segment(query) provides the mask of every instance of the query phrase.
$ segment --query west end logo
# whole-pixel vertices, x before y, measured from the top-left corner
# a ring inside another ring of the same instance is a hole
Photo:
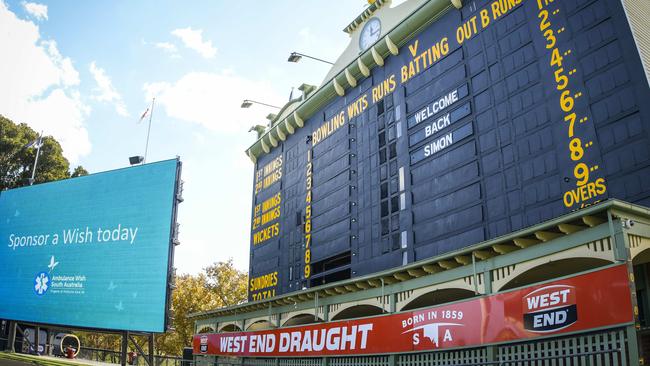
[[[412,327],[401,334],[412,333],[411,338],[414,346],[420,345],[423,340],[421,336],[428,339],[436,348],[442,347],[442,343],[451,342],[453,341],[452,327],[464,326],[464,324],[448,322],[436,322],[436,320],[461,320],[463,317],[463,311],[442,310],[444,311],[433,310],[425,313],[415,314],[402,321],[402,328]]]
[[[556,331],[570,326],[578,320],[576,300],[576,291],[575,287],[563,285],[553,285],[540,288],[525,295],[522,300],[524,327],[527,330],[539,333],[546,333]]]
[[[200,339],[200,352],[203,353],[207,353],[208,349],[208,337],[206,336],[201,336]]]

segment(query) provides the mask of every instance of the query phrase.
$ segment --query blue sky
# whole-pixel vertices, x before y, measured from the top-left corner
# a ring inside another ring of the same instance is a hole
[[[367,3],[361,0],[317,1],[41,1],[33,2],[0,0],[0,43],[4,51],[0,63],[0,114],[54,136],[62,143],[66,157],[75,165],[80,164],[93,173],[128,166],[128,156],[144,154],[147,123],[137,121],[155,96],[148,162],[180,156],[184,164],[185,198],[179,213],[181,247],[177,248],[175,264],[180,273],[195,273],[212,262],[233,258],[237,267],[247,270],[253,165],[243,153],[254,140],[254,134],[246,132],[252,124],[265,123],[265,116],[274,110],[259,105],[244,111],[239,106],[244,98],[280,105],[287,101],[291,88],[306,83],[319,85],[328,70],[328,65],[305,59],[296,64],[285,61],[292,50],[334,61],[348,44],[349,37],[341,30],[364,9]]]

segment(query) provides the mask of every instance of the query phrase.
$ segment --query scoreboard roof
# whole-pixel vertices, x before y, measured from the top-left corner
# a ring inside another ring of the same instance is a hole
[[[398,49],[409,41],[417,31],[436,20],[454,7],[460,8],[462,3],[458,0],[419,0],[411,0],[397,7],[381,9],[392,13],[383,16],[393,20],[393,26],[388,25],[389,29],[382,31],[383,37],[365,51],[359,54],[354,41],[350,43],[350,47],[339,58],[326,77],[324,82],[319,88],[305,92],[301,101],[291,101],[281,109],[276,118],[271,122],[272,127],[267,129],[252,146],[246,150],[246,154],[255,163],[260,156],[268,153],[289,135],[294,133],[296,129],[303,127],[306,120],[324,107],[336,97],[345,95],[345,90],[356,87],[358,81],[369,76],[373,68],[384,65],[384,61],[389,55],[398,55]],[[352,32],[359,25],[384,5],[387,1],[379,0],[366,9],[367,10],[345,28],[344,32]]]

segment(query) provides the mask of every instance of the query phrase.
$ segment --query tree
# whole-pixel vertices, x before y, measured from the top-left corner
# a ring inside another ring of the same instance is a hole
[[[173,319],[172,326],[174,330],[156,338],[156,349],[158,353],[169,355],[181,355],[184,347],[191,346],[194,333],[194,322],[188,318],[188,314],[239,304],[247,299],[247,284],[248,278],[246,273],[235,268],[231,258],[227,261],[215,263],[203,269],[203,272],[196,276],[186,274],[176,277],[176,288],[172,295],[172,307]]]
[[[38,139],[38,133],[24,123],[16,124],[12,121],[0,115],[0,190],[23,186],[31,177],[37,150],[29,145]],[[89,174],[83,167],[78,166],[72,175],[69,171],[70,165],[63,153],[60,145],[52,136],[44,136],[42,141],[35,179],[35,183],[41,183]]]
[[[90,173],[82,166],[77,166],[74,170],[72,174],[71,173],[71,178],[88,175]]]
[[[166,333],[156,338],[156,349],[158,353],[169,355],[181,355],[183,347],[191,345],[192,336],[194,333],[193,322],[186,317],[190,314],[196,312],[204,311],[215,308],[217,303],[217,296],[207,287],[207,280],[205,275],[202,273],[196,276],[184,274],[176,278],[176,287],[172,295],[172,312],[173,316],[172,325],[173,330]]]
[[[247,298],[247,273],[235,269],[232,258],[225,262],[219,262],[205,268],[204,270],[206,274],[209,288],[218,297],[218,307],[223,307],[235,305],[244,302]]]
[[[121,335],[112,334],[95,332],[82,332],[74,332],[79,337],[80,341],[81,347],[86,349],[91,348],[98,350],[107,350],[105,351],[95,351],[94,359],[115,363],[119,362],[118,351],[119,353],[122,338]]]

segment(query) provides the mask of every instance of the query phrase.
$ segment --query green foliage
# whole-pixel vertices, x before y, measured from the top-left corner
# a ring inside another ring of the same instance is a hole
[[[38,133],[24,123],[16,124],[12,121],[0,115],[0,190],[25,186],[31,177],[37,150],[38,149],[26,146],[38,138]],[[41,183],[89,174],[84,168],[78,165],[73,174],[70,173],[70,165],[68,161],[63,155],[61,145],[52,136],[44,136],[40,153],[34,183]]]
[[[71,175],[71,178],[88,175],[90,173],[82,166],[77,166],[74,170]]]
[[[198,276],[184,275],[176,277],[176,288],[172,294],[173,331],[156,338],[157,352],[168,355],[181,355],[183,347],[191,346],[192,338],[194,331],[194,322],[187,318],[189,314],[237,304],[241,303],[247,299],[247,284],[248,278],[246,273],[238,270],[234,266],[232,259],[225,262],[217,262],[205,268]]]
[[[93,348],[109,350],[114,351],[119,351],[121,344],[121,335],[113,334],[102,333],[92,332],[74,332],[79,337],[82,348]],[[108,361],[110,358],[104,358],[104,361]],[[108,353],[106,356],[110,356]]]
[[[193,333],[193,322],[186,317],[193,312],[204,311],[216,307],[216,295],[207,287],[207,280],[205,275],[202,273],[197,276],[185,275],[178,276],[176,279],[176,288],[172,295],[172,311],[173,317],[172,326],[173,330],[164,334],[156,338],[156,348],[159,353],[169,355],[181,355],[183,347],[190,346]]]
[[[205,268],[204,270],[207,277],[207,283],[208,287],[217,297],[217,307],[223,307],[235,305],[244,302],[247,298],[247,274],[238,270],[234,267],[233,260],[230,259],[226,262],[219,262]]]

